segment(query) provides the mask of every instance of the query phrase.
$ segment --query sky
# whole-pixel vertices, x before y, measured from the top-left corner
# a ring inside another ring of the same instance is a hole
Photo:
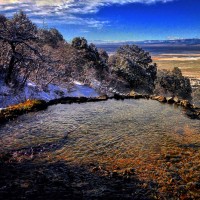
[[[19,10],[23,10],[35,24],[41,27],[50,28],[57,28],[63,35],[65,39],[69,41],[78,36],[84,37],[89,41],[98,43],[99,42],[139,41],[146,40],[160,40],[184,38],[200,38],[200,0],[95,0],[20,0],[0,0],[0,13],[10,17]]]

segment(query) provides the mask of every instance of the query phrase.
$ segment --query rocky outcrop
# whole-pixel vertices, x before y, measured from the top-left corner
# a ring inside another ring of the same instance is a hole
[[[181,70],[178,68],[174,68],[174,70],[173,71],[161,70],[158,71],[157,76],[154,93],[157,95],[168,96],[172,96],[172,97],[176,96],[185,99],[191,99],[192,89],[190,84],[190,80],[182,75]]]

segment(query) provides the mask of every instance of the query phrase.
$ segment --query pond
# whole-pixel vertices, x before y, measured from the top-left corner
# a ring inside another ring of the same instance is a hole
[[[199,161],[200,157],[200,124],[198,120],[192,120],[186,117],[183,113],[183,108],[174,105],[164,104],[151,100],[142,100],[126,100],[122,101],[110,100],[103,102],[76,104],[60,104],[50,107],[45,111],[27,114],[22,116],[17,119],[6,124],[0,128],[0,154],[11,154],[9,162],[18,163],[26,162],[39,165],[42,163],[50,164],[61,161],[70,166],[87,166],[88,170],[95,171],[102,169],[107,172],[122,174],[128,169],[134,169],[134,173],[139,180],[143,182],[142,188],[149,188],[149,183],[156,183],[156,193],[157,197],[165,197],[170,194],[175,197],[180,197],[184,196],[192,198],[197,198],[199,193],[198,183],[200,183],[200,165]],[[184,189],[180,189],[181,185]]]

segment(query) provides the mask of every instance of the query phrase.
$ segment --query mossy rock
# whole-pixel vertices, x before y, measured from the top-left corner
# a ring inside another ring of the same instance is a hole
[[[0,112],[0,123],[3,123],[12,119],[16,118],[16,117],[25,113],[31,112],[33,111],[37,111],[46,109],[48,106],[48,104],[43,100],[27,100],[26,102],[11,106],[10,106],[6,108]]]

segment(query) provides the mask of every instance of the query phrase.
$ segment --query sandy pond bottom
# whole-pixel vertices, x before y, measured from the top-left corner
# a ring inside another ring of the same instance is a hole
[[[183,115],[183,109],[172,105],[162,104],[156,101],[148,100],[127,100],[123,101],[109,100],[104,102],[64,105],[51,106],[45,111],[25,115],[0,127],[0,196],[4,199],[200,199],[200,124],[198,120],[192,120]]]

